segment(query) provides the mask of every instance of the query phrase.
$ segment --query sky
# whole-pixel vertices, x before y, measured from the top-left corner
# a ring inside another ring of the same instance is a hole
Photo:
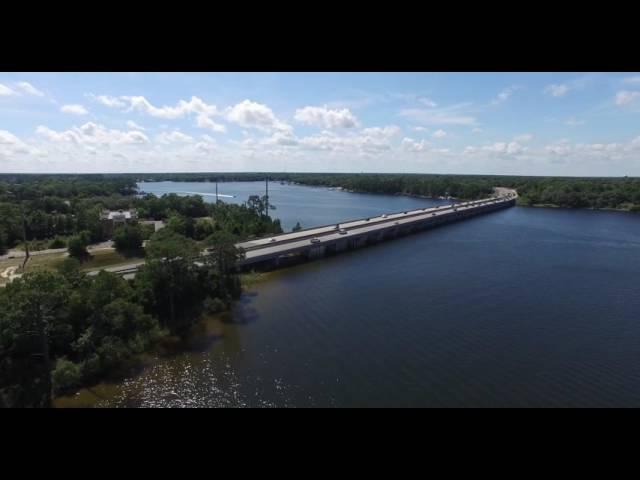
[[[378,172],[586,176],[640,176],[640,73],[202,73],[17,73],[0,72],[0,173],[223,172],[261,171],[280,172]]]

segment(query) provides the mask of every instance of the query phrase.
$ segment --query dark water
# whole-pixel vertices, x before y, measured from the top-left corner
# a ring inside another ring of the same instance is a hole
[[[142,374],[120,385],[104,387],[102,405],[125,406],[446,406],[509,407],[640,406],[640,216],[624,213],[520,208],[516,207],[280,272],[248,291],[226,321],[210,320],[193,351],[157,361]],[[277,185],[286,201],[280,204],[274,191],[272,199],[287,222],[300,220],[306,226],[373,214],[375,209],[398,210],[431,203],[427,200],[354,194]],[[298,198],[305,206],[303,210],[284,206]]]

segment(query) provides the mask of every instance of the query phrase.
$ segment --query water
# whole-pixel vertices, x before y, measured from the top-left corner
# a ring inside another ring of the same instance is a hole
[[[282,227],[285,231],[290,231],[298,221],[303,228],[333,224],[347,220],[364,218],[383,213],[408,210],[412,208],[440,204],[450,204],[452,201],[444,201],[411,198],[403,196],[391,196],[367,194],[355,194],[319,187],[312,187],[296,185],[282,185],[277,182],[269,182],[269,202],[277,208],[269,213],[274,218],[280,219]],[[141,191],[158,195],[169,193],[184,195],[202,194],[204,202],[215,203],[215,183],[181,182],[142,182],[138,184]],[[264,196],[265,192],[265,182],[222,182],[217,185],[220,201],[239,204],[245,203],[250,195]]]
[[[99,406],[334,406],[561,407],[640,406],[640,216],[627,213],[520,208],[516,207],[274,273],[246,293],[228,317],[207,321],[190,351],[154,362],[144,373],[116,386],[100,386],[103,400],[89,400]],[[298,221],[307,226],[432,204],[428,199],[352,194],[319,188],[273,185],[273,201],[287,226]],[[247,184],[227,184],[220,192],[244,195],[252,188]],[[198,185],[165,185],[161,187],[197,191]]]

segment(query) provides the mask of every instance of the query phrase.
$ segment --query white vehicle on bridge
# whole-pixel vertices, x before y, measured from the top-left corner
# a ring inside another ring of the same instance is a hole
[[[321,240],[319,238],[315,237],[310,240],[311,243],[319,243]]]
[[[343,235],[349,233],[344,229],[339,229],[339,234]]]
[[[272,238],[268,241],[271,243],[272,242],[276,242],[277,241],[276,238]]]
[[[383,218],[387,218],[387,214],[382,214],[381,217]]]

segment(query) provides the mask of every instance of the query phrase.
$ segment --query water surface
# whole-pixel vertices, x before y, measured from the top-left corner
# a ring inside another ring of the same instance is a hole
[[[142,373],[117,386],[100,386],[96,391],[105,397],[97,406],[338,406],[342,407],[381,406],[511,407],[640,406],[640,215],[626,213],[514,207],[382,244],[274,273],[245,293],[229,316],[207,321],[191,350],[155,362]],[[432,204],[429,200],[402,197],[358,194],[272,184],[272,200],[286,229],[299,221],[306,227]],[[159,183],[152,186],[167,190],[210,191],[214,184],[181,184]],[[239,196],[232,200],[243,201],[254,185],[228,183],[218,191]],[[80,397],[93,404],[97,400],[85,391]]]

